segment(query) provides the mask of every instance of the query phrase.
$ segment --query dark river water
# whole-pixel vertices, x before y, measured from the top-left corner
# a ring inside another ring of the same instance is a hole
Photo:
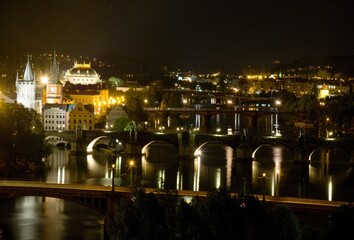
[[[294,164],[292,153],[285,147],[278,145],[267,145],[259,149],[254,155],[254,161],[246,163],[235,161],[232,148],[220,143],[209,143],[200,148],[198,153],[194,159],[184,160],[178,160],[178,151],[170,144],[158,141],[143,149],[143,155],[140,160],[130,156],[116,155],[101,151],[95,151],[89,155],[80,157],[70,154],[69,150],[54,148],[52,154],[46,159],[47,169],[43,181],[54,183],[78,183],[110,186],[112,181],[112,164],[115,164],[114,179],[115,185],[124,186],[137,185],[147,187],[173,189],[208,190],[212,188],[225,187],[234,192],[262,194],[263,188],[263,172],[265,176],[265,190],[267,195],[274,195],[313,198],[354,202],[354,177],[349,155],[339,149],[320,149],[313,153],[309,164]],[[28,196],[0,202],[0,239],[53,239],[102,239],[102,230],[99,222],[105,219],[103,215],[83,206],[59,199],[35,197]]]

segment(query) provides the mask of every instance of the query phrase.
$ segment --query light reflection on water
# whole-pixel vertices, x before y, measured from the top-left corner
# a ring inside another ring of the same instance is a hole
[[[141,159],[134,159],[135,163],[133,169],[128,165],[132,157],[117,156],[104,152],[95,152],[91,155],[77,157],[70,155],[69,151],[56,149],[48,160],[47,182],[96,184],[110,186],[112,174],[111,167],[112,163],[116,165],[115,174],[115,184],[121,186],[129,186],[133,184],[145,187],[173,189],[196,190],[207,191],[213,188],[223,187],[239,193],[250,193],[259,194],[263,192],[262,173],[266,174],[266,194],[276,196],[288,196],[350,201],[354,199],[353,185],[354,185],[352,168],[349,164],[350,156],[346,153],[337,149],[318,149],[311,156],[311,162],[307,164],[294,163],[294,157],[292,151],[281,145],[264,145],[255,152],[253,162],[237,162],[233,149],[220,142],[209,142],[196,151],[197,155],[192,159],[178,159],[178,150],[166,142],[157,141],[144,149]]]
[[[103,239],[103,236],[100,223],[98,221],[104,219],[103,215],[77,204],[59,199],[44,197],[20,197],[13,200],[3,200],[0,205],[0,228],[1,232],[0,239],[28,240],[49,239],[53,240],[70,239],[96,240]]]
[[[194,159],[194,176],[193,183],[194,181],[193,190],[198,191],[200,190],[205,191],[213,188],[217,188],[221,187],[226,188],[231,188],[232,182],[232,164],[234,157],[232,148],[222,143],[218,142],[210,142],[205,144],[197,150],[199,154],[196,155]]]
[[[47,161],[48,167],[46,174],[46,181],[57,183],[79,183],[111,186],[112,180],[112,164],[115,164],[114,178],[116,186],[129,186],[133,184],[147,187],[173,189],[196,190],[206,191],[212,188],[224,187],[238,193],[246,193],[263,194],[262,174],[265,173],[266,179],[265,191],[267,195],[315,198],[330,200],[354,201],[354,172],[349,164],[350,158],[348,154],[342,151],[333,149],[320,149],[312,153],[310,164],[294,164],[293,159],[293,153],[285,147],[280,145],[265,145],[257,150],[253,162],[238,162],[232,148],[219,142],[209,142],[199,149],[197,155],[191,159],[178,159],[178,150],[166,142],[157,142],[148,146],[140,159],[136,159],[132,156],[122,156],[97,151],[90,155],[84,156],[72,156],[68,150],[55,149]],[[73,207],[68,202],[56,199],[45,198],[43,203],[41,198],[27,197],[10,201],[2,212],[1,218],[9,222],[1,222],[0,228],[7,224],[13,226],[9,229],[17,234],[15,239],[24,239],[26,228],[30,235],[43,234],[49,229],[39,229],[43,221],[50,223],[55,226],[52,231],[61,231],[69,235],[69,231],[76,231],[81,225],[85,225],[88,221],[76,219],[76,216],[80,215],[89,210],[85,208]],[[96,234],[100,232],[100,228],[92,225],[101,217],[90,213],[89,230]],[[30,221],[19,224],[21,219],[35,218]],[[131,160],[135,161],[134,168],[128,164]],[[48,219],[54,215],[58,222]],[[56,239],[69,239],[58,235]],[[19,226],[22,231],[16,231]],[[72,223],[72,228],[67,226]],[[93,239],[79,237],[81,239]]]

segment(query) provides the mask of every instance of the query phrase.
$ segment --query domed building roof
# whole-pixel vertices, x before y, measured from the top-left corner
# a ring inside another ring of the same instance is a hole
[[[324,83],[321,88],[321,90],[328,90],[329,89],[327,85]]]
[[[91,64],[89,63],[90,64],[82,63],[84,64],[75,63],[73,68],[70,69],[66,71],[64,79],[66,80],[64,81],[68,81],[73,84],[80,84],[84,85],[93,84],[100,82],[100,77],[97,72],[93,69],[91,68]]]
[[[75,75],[77,76],[88,75],[92,75],[94,76],[98,75],[96,71],[95,70],[91,68],[90,64],[75,64],[75,67],[72,68],[67,71],[73,76]]]

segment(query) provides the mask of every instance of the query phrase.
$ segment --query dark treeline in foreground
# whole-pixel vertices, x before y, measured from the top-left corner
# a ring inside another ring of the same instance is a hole
[[[0,101],[0,157],[2,161],[6,163],[4,171],[0,168],[0,175],[6,174],[7,175],[12,175],[6,177],[21,177],[26,172],[31,172],[43,164],[42,157],[49,153],[49,149],[45,143],[45,134],[40,117],[33,109],[30,110],[19,104],[8,104]]]
[[[106,231],[110,239],[142,239],[147,240],[151,239],[168,240],[182,239],[184,240],[201,239],[205,240],[254,239],[290,240],[295,239],[354,239],[354,234],[352,226],[354,226],[354,208],[350,206],[344,206],[329,216],[327,228],[321,229],[316,229],[308,226],[300,227],[298,219],[292,211],[286,206],[277,206],[259,201],[256,197],[250,195],[242,196],[233,196],[227,191],[221,189],[210,191],[206,199],[202,200],[194,199],[189,203],[172,193],[157,194],[147,193],[140,189],[134,192],[132,198],[123,200],[115,213],[107,217],[106,226]]]

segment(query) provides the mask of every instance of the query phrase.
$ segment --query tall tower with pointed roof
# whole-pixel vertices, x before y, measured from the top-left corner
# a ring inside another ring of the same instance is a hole
[[[18,75],[17,73],[16,82],[17,102],[18,103],[24,105],[24,107],[34,109],[35,107],[35,75],[32,69],[30,58],[29,54],[27,57],[27,62],[23,77],[23,79],[19,79]]]
[[[56,55],[56,51],[54,50],[52,63],[51,64],[49,80],[49,83],[57,84],[59,81],[59,63],[57,62]]]
[[[45,102],[48,103],[54,103],[61,104],[62,102],[62,85],[59,80],[59,65],[56,59],[56,51],[54,51],[53,58],[51,66],[50,75],[48,81],[46,85],[46,98]]]

